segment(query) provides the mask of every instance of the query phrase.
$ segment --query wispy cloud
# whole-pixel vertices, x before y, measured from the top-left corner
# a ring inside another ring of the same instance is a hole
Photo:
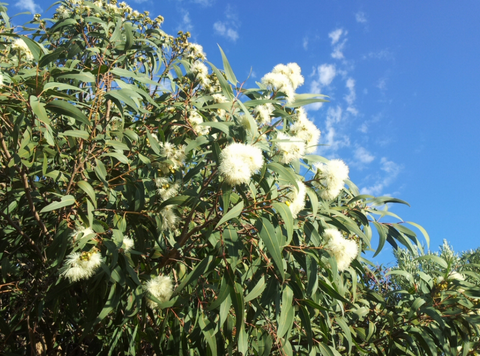
[[[213,25],[214,30],[216,34],[226,38],[234,42],[239,38],[238,29],[240,22],[236,13],[231,6],[227,6],[225,13],[225,19],[223,20],[216,21]]]
[[[400,172],[402,168],[400,165],[392,161],[389,161],[386,157],[382,157],[380,163],[381,165],[380,169],[384,172],[382,177],[379,177],[375,183],[369,187],[365,187],[361,189],[361,193],[363,194],[380,195],[386,187],[388,187],[396,178]]]
[[[191,21],[190,15],[188,11],[185,11],[182,18],[182,21],[178,27],[178,30],[180,30],[184,32],[192,32],[193,28],[193,25]]]
[[[333,45],[337,43],[340,39],[343,33],[343,29],[339,28],[340,29],[336,29],[329,33],[328,35],[331,39],[331,44]]]
[[[303,48],[306,50],[308,50],[308,46],[309,40],[307,36],[306,35],[303,39]]]
[[[216,0],[192,0],[193,3],[196,3],[206,7],[212,6],[215,1]]]
[[[351,78],[348,78],[346,82],[346,88],[348,89],[348,93],[346,94],[344,98],[347,103],[348,106],[346,110],[354,115],[358,115],[358,111],[354,106],[354,104],[356,99],[355,84],[355,80]]]
[[[322,93],[322,89],[330,85],[335,77],[337,73],[335,65],[325,63],[321,65],[314,69],[312,76],[316,78],[310,83],[310,93]],[[317,110],[322,107],[323,103],[313,103],[306,108],[309,110]]]
[[[343,111],[341,107],[337,105],[335,108],[329,107],[327,111],[327,116],[325,124],[325,128],[322,135],[323,139],[323,143],[327,145],[319,148],[319,151],[324,152],[334,152],[342,148],[350,145],[350,139],[347,135],[337,132],[337,128],[344,119]]]
[[[218,21],[214,23],[213,27],[215,31],[215,33],[219,35],[227,38],[235,42],[238,38],[239,36],[237,31],[230,27],[229,28],[227,23],[220,21]]]
[[[20,0],[14,5],[17,7],[21,9],[21,10],[25,10],[29,11],[33,14],[37,13],[42,12],[41,7],[38,5],[32,0]]]
[[[391,50],[387,49],[383,49],[376,51],[372,51],[364,55],[363,55],[362,59],[369,59],[388,60],[394,60],[394,54]]]
[[[354,155],[355,159],[359,161],[360,163],[367,164],[372,162],[375,158],[368,150],[363,147],[359,146],[358,146],[355,151]]]
[[[360,11],[355,14],[355,18],[358,23],[362,23],[363,24],[367,23],[367,19],[364,12],[363,12]]]

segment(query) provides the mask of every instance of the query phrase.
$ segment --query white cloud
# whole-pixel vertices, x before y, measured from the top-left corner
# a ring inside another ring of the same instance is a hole
[[[331,84],[336,75],[336,70],[335,65],[327,64],[322,64],[322,65],[318,67],[318,77],[319,83],[323,86],[327,86]]]
[[[366,23],[367,21],[365,14],[365,13],[360,11],[355,14],[356,21],[359,23]]]
[[[387,78],[383,77],[379,79],[376,85],[376,87],[382,91],[383,91],[387,90]]]
[[[228,5],[225,12],[225,21],[216,21],[213,26],[214,30],[216,34],[226,38],[234,42],[239,38],[239,35],[237,29],[240,23],[237,14],[232,7]]]
[[[32,0],[20,0],[14,5],[22,10],[26,10],[29,11],[33,14],[37,13],[42,12],[41,7],[38,5]]]
[[[340,38],[343,33],[343,29],[339,28],[339,29],[334,30],[327,35],[332,39],[332,40],[331,44],[333,45],[338,42]]]
[[[356,97],[355,86],[355,80],[351,78],[348,78],[346,82],[346,86],[349,91],[347,95],[346,94],[344,98],[348,105],[347,110],[349,112],[353,114],[353,115],[357,115],[358,111],[353,105],[355,101]]]
[[[363,147],[359,146],[356,150],[354,154],[354,157],[359,161],[362,163],[371,163],[375,158],[372,154]]]
[[[336,151],[339,149],[350,145],[350,138],[346,135],[339,135],[337,132],[336,127],[342,122],[343,118],[343,110],[339,105],[334,108],[330,107],[327,111],[326,127],[322,135],[323,139],[323,143],[328,146],[319,147],[321,151]]]
[[[308,37],[304,37],[303,40],[303,47],[306,51],[308,48],[308,41],[309,43]]]
[[[213,5],[213,2],[214,4],[215,0],[193,0],[193,3],[196,3],[206,7]]]
[[[394,56],[393,52],[388,49],[381,49],[383,50],[373,51],[372,51],[365,55],[363,55],[362,59],[369,59],[388,60],[394,60]]]
[[[182,21],[178,28],[182,31],[185,32],[192,32],[193,28],[192,21],[191,23],[190,15],[188,11],[186,11],[183,16]]]
[[[378,179],[376,183],[369,187],[365,187],[361,189],[361,193],[363,194],[380,195],[385,188],[392,183],[401,171],[402,167],[393,161],[389,161],[386,157],[382,157],[380,162],[381,164],[381,170],[385,172],[382,178]]]
[[[343,51],[346,41],[346,39],[343,40],[343,41],[335,46],[332,53],[331,54],[332,58],[337,59],[343,59],[344,57]]]
[[[238,38],[238,32],[232,28],[227,26],[229,25],[221,21],[218,21],[214,23],[213,27],[215,31],[215,33],[219,35],[227,38],[235,42]]]

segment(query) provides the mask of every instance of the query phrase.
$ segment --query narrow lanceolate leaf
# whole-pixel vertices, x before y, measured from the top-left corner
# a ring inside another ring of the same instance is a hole
[[[215,228],[217,228],[225,222],[239,216],[243,210],[244,205],[243,201],[241,201],[224,215],[218,223]]]
[[[420,230],[424,236],[427,242],[427,247],[429,247],[430,242],[430,238],[426,230],[420,225],[416,223],[408,221],[407,223],[414,226]]]
[[[59,100],[55,100],[47,104],[45,107],[51,111],[55,113],[74,118],[77,121],[83,124],[90,125],[89,120],[83,112],[73,105],[66,101]]]
[[[267,165],[267,168],[277,173],[280,177],[296,187],[298,190],[299,188],[297,182],[297,180],[293,172],[290,168],[285,167],[278,163],[272,162]]]
[[[271,222],[266,219],[262,217],[261,220],[257,220],[255,225],[259,232],[260,237],[264,243],[268,251],[272,257],[274,263],[281,277],[284,281],[285,275],[283,266],[282,249],[279,245],[279,241],[275,234],[275,230]]]
[[[30,95],[30,105],[34,113],[40,121],[46,124],[50,124],[51,122],[47,115],[45,108],[44,109],[44,104],[40,102],[36,96],[32,95],[31,97]]]
[[[288,241],[290,241],[292,237],[293,233],[293,217],[290,208],[284,203],[274,202],[272,205],[276,212],[278,212],[281,216],[285,224],[285,227],[287,231]]]
[[[60,201],[57,201],[50,204],[44,207],[40,212],[41,213],[47,212],[59,209],[68,206],[72,205],[75,203],[75,199],[72,195],[68,195],[63,197],[62,197]]]
[[[262,276],[255,286],[245,298],[245,302],[247,302],[256,298],[265,290],[266,286],[265,278],[266,277]]]
[[[284,290],[282,296],[282,306],[280,316],[278,320],[278,327],[277,336],[280,338],[284,336],[291,327],[293,323],[294,315],[294,309],[292,305],[293,297],[293,292],[291,288],[287,285]]]
[[[77,182],[78,187],[80,188],[87,194],[94,205],[96,207],[97,205],[96,200],[96,196],[95,192],[93,188],[88,182],[84,181],[81,181]]]
[[[132,27],[130,23],[128,22],[126,22],[122,25],[124,25],[125,35],[126,39],[125,44],[125,50],[127,50],[131,48],[133,44],[134,39],[133,34]]]
[[[224,52],[220,46],[218,45],[219,48],[221,52],[224,68],[224,70],[228,80],[233,84],[235,85],[237,82],[237,80],[235,76],[227,58]]]
[[[65,131],[58,134],[62,136],[67,136],[80,138],[85,139],[85,140],[89,138],[89,133],[85,131],[81,130],[69,130]]]
[[[417,258],[418,261],[429,260],[430,260],[435,263],[436,263],[442,267],[443,268],[448,268],[448,263],[442,258],[441,257],[429,254],[430,255],[427,255],[421,256]]]
[[[233,100],[234,96],[233,91],[231,87],[223,75],[212,63],[208,62],[212,69],[215,73],[219,81],[220,85],[222,89],[223,95],[231,100]]]

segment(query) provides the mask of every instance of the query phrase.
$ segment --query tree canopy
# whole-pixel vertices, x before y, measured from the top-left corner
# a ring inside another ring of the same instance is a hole
[[[247,88],[243,78],[237,78],[221,48],[223,70],[208,62],[201,46],[189,41],[189,32],[173,37],[161,31],[163,18],[137,12],[124,3],[72,0],[59,2],[52,19],[37,16],[21,34],[12,27],[4,4],[0,13],[0,119],[0,223],[1,288],[0,351],[10,355],[40,354],[223,355],[450,355],[474,353],[473,339],[479,332],[478,300],[480,291],[475,282],[453,278],[453,266],[440,256],[423,255],[423,239],[407,226],[417,227],[428,241],[428,234],[417,223],[403,221],[388,210],[388,203],[406,203],[396,198],[362,195],[348,178],[349,168],[341,159],[330,160],[315,154],[322,137],[303,106],[325,100],[321,94],[299,94],[295,90],[304,83],[300,68],[296,63],[278,64],[252,88]],[[383,275],[361,254],[372,247],[380,253],[385,243],[406,247],[416,261],[428,262],[443,270],[423,270],[415,274],[401,266]],[[379,234],[379,246],[371,246],[372,234]],[[390,275],[405,278],[392,286]],[[381,222],[385,215],[398,222]]]

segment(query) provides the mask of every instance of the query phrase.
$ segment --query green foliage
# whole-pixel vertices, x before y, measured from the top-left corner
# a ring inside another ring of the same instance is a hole
[[[472,285],[457,284],[466,288],[461,299],[454,289],[452,297],[437,296],[434,282],[425,280],[420,288],[403,291],[378,281],[358,252],[369,248],[373,229],[379,232],[379,252],[386,242],[407,247],[413,254],[421,244],[414,232],[403,223],[382,223],[378,219],[390,214],[385,203],[405,203],[395,198],[360,195],[354,184],[345,178],[349,171],[343,163],[303,152],[316,145],[302,106],[324,100],[322,95],[295,94],[294,90],[303,80],[294,64],[276,68],[276,75],[249,90],[237,79],[222,49],[223,71],[210,64],[210,74],[201,47],[188,42],[189,34],[180,32],[175,38],[161,31],[161,16],[153,20],[123,4],[71,0],[60,3],[53,20],[35,16],[29,36],[15,34],[3,7],[1,27],[0,145],[1,287],[0,351],[6,354],[90,354],[225,355],[454,354],[461,344],[465,351],[472,335],[478,334],[477,302],[480,290]],[[437,299],[455,300],[455,308],[439,309]]]

